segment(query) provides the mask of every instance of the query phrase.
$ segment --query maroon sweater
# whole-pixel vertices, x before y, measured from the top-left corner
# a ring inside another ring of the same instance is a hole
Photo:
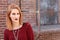
[[[15,31],[19,30],[18,39],[19,40],[34,40],[34,37],[32,29],[30,24],[28,23],[24,23],[22,27],[16,30],[11,30],[5,29],[4,34],[4,40],[15,40],[13,33],[13,31]],[[17,35],[17,34],[18,33],[14,34]]]

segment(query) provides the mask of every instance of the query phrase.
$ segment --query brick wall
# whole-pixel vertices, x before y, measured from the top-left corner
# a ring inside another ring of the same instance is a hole
[[[4,27],[6,27],[5,22],[6,22],[6,18],[4,17],[6,17],[5,13],[6,15],[7,5],[7,0],[0,0],[0,40],[4,39],[3,38]]]
[[[60,30],[52,31],[54,30],[50,31],[40,32],[38,39],[39,37],[39,40],[60,40]]]
[[[21,8],[23,12],[23,18],[24,16],[23,20],[24,22],[28,22],[31,23],[32,26],[36,25],[36,5],[34,4],[36,4],[34,0],[21,0]]]

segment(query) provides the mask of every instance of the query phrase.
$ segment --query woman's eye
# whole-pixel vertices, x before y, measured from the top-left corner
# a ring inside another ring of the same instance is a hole
[[[15,15],[15,13],[12,13],[12,15]]]
[[[19,15],[19,13],[16,14]]]

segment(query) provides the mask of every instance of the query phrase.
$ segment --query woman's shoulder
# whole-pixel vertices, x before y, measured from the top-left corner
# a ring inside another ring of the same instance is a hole
[[[10,30],[6,28],[4,31],[4,33],[10,32],[8,31]]]
[[[24,23],[25,28],[28,28],[26,29],[31,28],[31,24],[29,22],[25,22],[27,23]]]
[[[28,22],[24,22],[25,25],[30,25],[30,23]]]
[[[22,24],[27,27],[32,25],[28,22],[26,22]]]

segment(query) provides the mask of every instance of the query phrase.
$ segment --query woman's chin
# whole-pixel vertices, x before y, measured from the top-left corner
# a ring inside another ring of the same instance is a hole
[[[15,23],[20,22],[18,21],[12,21]]]

